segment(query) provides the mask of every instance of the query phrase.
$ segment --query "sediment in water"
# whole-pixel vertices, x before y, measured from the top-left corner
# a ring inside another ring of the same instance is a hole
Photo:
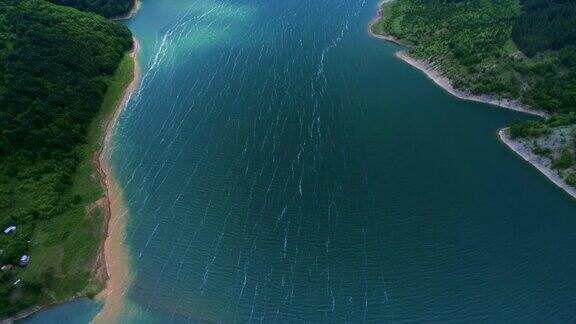
[[[138,41],[134,38],[134,47],[130,54],[134,62],[134,70],[133,79],[126,89],[122,98],[118,103],[116,110],[106,126],[102,148],[98,155],[97,165],[102,178],[102,183],[105,193],[103,200],[103,205],[106,215],[106,237],[101,248],[100,261],[105,273],[105,281],[106,285],[103,291],[98,294],[97,298],[101,299],[105,302],[102,310],[95,316],[93,323],[107,323],[114,322],[118,317],[123,307],[124,296],[130,281],[129,258],[129,252],[124,244],[127,210],[124,204],[123,193],[121,188],[115,178],[109,163],[112,145],[112,139],[118,117],[127,104],[138,85],[140,74],[137,59],[137,54],[139,46]]]

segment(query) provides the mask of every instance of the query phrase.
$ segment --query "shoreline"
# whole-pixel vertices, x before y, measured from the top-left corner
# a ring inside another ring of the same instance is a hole
[[[499,98],[494,95],[475,95],[469,92],[461,90],[455,88],[450,80],[434,67],[432,63],[422,60],[417,59],[410,57],[404,50],[396,52],[396,57],[403,61],[414,68],[424,73],[430,79],[445,91],[462,100],[473,101],[512,110],[545,118],[549,117],[548,113],[544,111],[536,109],[532,109],[517,100]],[[378,3],[378,8],[377,15],[371,21],[368,26],[368,34],[378,39],[386,41],[405,47],[411,47],[405,43],[400,40],[392,36],[381,34],[377,34],[372,31],[372,26],[378,22],[381,18],[382,8],[382,4],[390,1],[383,1]]]
[[[498,135],[501,142],[518,155],[522,157],[522,159],[529,163],[539,171],[557,186],[559,187],[574,199],[576,199],[576,189],[568,185],[554,170],[549,167],[546,159],[535,154],[530,148],[525,146],[522,142],[511,138],[509,134],[509,128],[504,128],[498,131]]]
[[[125,235],[126,221],[126,209],[124,203],[122,191],[115,178],[109,162],[112,145],[112,139],[118,118],[131,98],[138,85],[140,78],[140,73],[137,58],[139,47],[138,39],[134,38],[134,45],[132,50],[129,54],[132,58],[134,66],[134,72],[132,80],[125,90],[123,95],[111,117],[106,124],[101,148],[95,160],[95,164],[101,177],[101,182],[105,193],[102,202],[106,217],[104,239],[101,245],[96,267],[105,284],[104,288],[96,297],[104,302],[104,306],[92,320],[96,323],[106,323],[114,320],[123,306],[123,297],[125,282],[130,280],[129,267],[129,253],[123,243]]]
[[[545,118],[550,118],[549,114],[543,110],[533,109],[523,104],[518,100],[497,98],[495,95],[475,95],[469,92],[457,89],[453,86],[452,82],[433,66],[433,63],[422,60],[416,59],[408,55],[406,50],[396,52],[396,57],[423,73],[437,85],[450,94],[462,100],[473,101],[516,111]],[[524,160],[528,162],[551,181],[574,199],[576,199],[576,188],[569,185],[552,169],[548,165],[545,159],[536,155],[527,147],[522,142],[512,139],[508,134],[509,128],[502,128],[498,133],[500,141]],[[368,33],[373,37],[405,47],[411,47],[397,38],[387,35],[373,33],[372,27],[382,18],[382,4],[393,0],[386,0],[378,3],[377,15],[371,21],[368,26]]]
[[[377,12],[376,16],[372,19],[368,25],[367,30],[369,34],[373,37],[405,47],[409,47],[411,46],[403,42],[397,38],[389,35],[374,33],[372,28],[381,18],[383,10],[382,6],[387,3],[394,1],[392,0],[383,0],[378,2],[377,7]]]
[[[120,16],[114,17],[109,18],[110,21],[118,21],[131,19],[140,9],[142,4],[140,0],[135,0],[133,6],[129,12],[124,15]]]
[[[103,294],[109,292],[110,271],[106,259],[106,243],[111,235],[112,230],[116,229],[115,234],[124,234],[125,224],[125,213],[115,213],[114,203],[122,203],[121,194],[117,188],[115,179],[112,174],[107,160],[111,136],[115,127],[118,117],[135,90],[136,90],[139,80],[139,71],[137,59],[137,52],[139,48],[139,44],[136,38],[133,38],[134,44],[132,50],[126,54],[131,56],[134,66],[134,74],[132,80],[124,90],[122,96],[116,105],[114,110],[103,126],[102,142],[99,151],[95,152],[92,158],[92,163],[99,177],[102,188],[105,195],[94,203],[102,209],[104,214],[103,239],[94,263],[93,278],[97,279],[103,282],[105,286],[103,290],[96,295],[96,298],[101,299],[108,296]],[[13,316],[0,321],[0,324],[9,324],[33,316],[39,312],[83,298],[90,298],[84,295],[75,295],[54,303],[38,305],[23,310]],[[115,227],[111,229],[110,222],[115,214],[121,216],[114,219]],[[127,255],[127,252],[122,245],[113,247],[123,252]],[[96,316],[95,318],[105,309],[103,308]],[[123,239],[123,235],[119,238]],[[124,261],[128,261],[127,257]]]

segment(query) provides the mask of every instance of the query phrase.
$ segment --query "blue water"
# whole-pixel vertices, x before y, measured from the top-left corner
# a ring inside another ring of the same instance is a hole
[[[120,119],[112,160],[130,212],[127,237],[134,279],[127,293],[122,322],[277,322],[335,322],[438,321],[442,322],[539,321],[576,322],[576,203],[498,141],[496,130],[525,115],[485,105],[460,101],[445,93],[419,72],[394,57],[397,47],[369,37],[366,26],[376,11],[376,1],[277,0],[261,1],[160,0],[146,1],[137,16],[127,23],[141,43],[142,85]]]

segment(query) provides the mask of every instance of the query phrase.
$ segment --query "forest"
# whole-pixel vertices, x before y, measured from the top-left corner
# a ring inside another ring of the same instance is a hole
[[[103,218],[95,212],[87,218],[86,207],[102,195],[97,179],[92,178],[93,169],[90,160],[97,146],[90,131],[112,89],[131,80],[131,60],[126,58],[126,52],[132,48],[132,36],[128,29],[93,13],[85,13],[72,8],[55,5],[42,0],[0,0],[0,210],[0,230],[16,225],[16,230],[10,234],[0,233],[0,266],[17,265],[13,269],[0,271],[0,319],[11,315],[24,308],[41,303],[51,303],[75,295],[88,295],[98,290],[97,283],[91,283],[93,265],[102,236]],[[25,254],[30,256],[29,267],[17,268],[20,257]]]

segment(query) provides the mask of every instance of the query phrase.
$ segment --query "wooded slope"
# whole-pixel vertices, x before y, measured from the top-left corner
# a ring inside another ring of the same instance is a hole
[[[84,11],[97,13],[102,15],[105,17],[114,17],[121,16],[126,14],[130,11],[134,4],[134,0],[48,0],[51,2],[56,4],[68,6]]]
[[[88,287],[92,277],[92,269],[102,234],[103,220],[101,216],[87,214],[87,205],[94,202],[102,194],[97,180],[91,177],[92,169],[88,151],[87,130],[100,110],[106,92],[115,81],[111,77],[132,45],[131,33],[123,26],[108,21],[102,16],[52,4],[41,0],[0,0],[0,231],[12,224],[18,227],[11,235],[0,234],[0,266],[9,264],[16,265],[23,254],[31,255],[30,265],[26,268],[0,272],[0,319],[31,305],[54,302],[78,294],[89,294],[98,287]],[[130,76],[131,64],[124,68],[126,76]]]

